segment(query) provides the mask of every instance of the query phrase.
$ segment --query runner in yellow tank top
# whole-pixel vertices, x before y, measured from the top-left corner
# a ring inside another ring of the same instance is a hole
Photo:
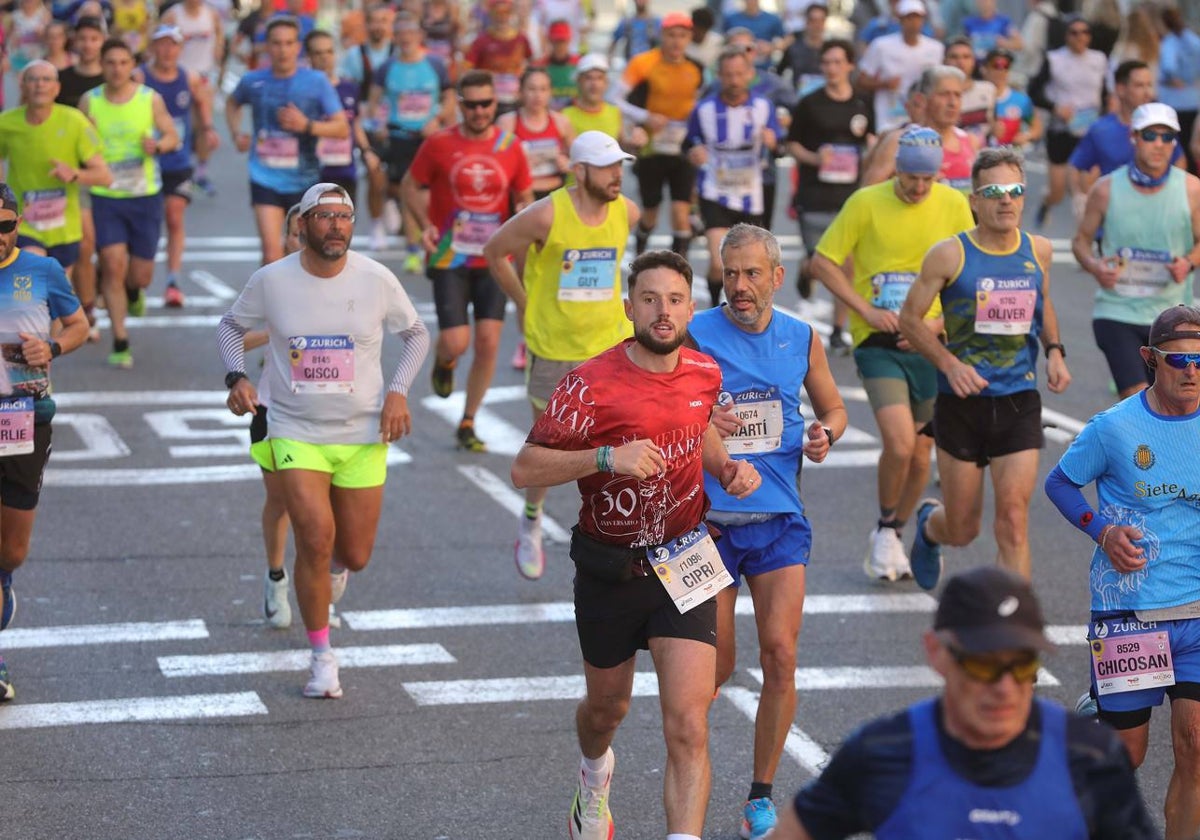
[[[556,385],[571,369],[630,335],[630,324],[624,312],[621,270],[625,244],[641,213],[636,203],[621,194],[623,163],[631,159],[612,137],[598,131],[586,131],[572,143],[569,165],[579,185],[557,190],[505,223],[491,238],[483,250],[494,279],[517,306],[519,321],[524,324],[529,356],[526,371],[527,388],[535,419],[544,409]],[[544,570],[541,528],[541,508],[546,488],[527,488],[525,513],[521,518],[515,556],[519,572],[528,579],[538,579]],[[523,280],[507,256],[524,255]]]

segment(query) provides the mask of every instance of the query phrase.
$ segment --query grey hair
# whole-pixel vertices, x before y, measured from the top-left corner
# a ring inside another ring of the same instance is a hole
[[[1001,147],[985,148],[980,150],[972,167],[971,175],[972,187],[978,189],[980,177],[984,171],[1001,166],[1007,165],[1016,168],[1021,174],[1023,180],[1025,176],[1024,164],[1022,155],[1010,145]]]
[[[718,73],[725,63],[725,62],[736,59],[743,59],[752,65],[753,63],[749,56],[747,49],[734,45],[730,45],[722,48],[717,61],[717,67]]]
[[[725,253],[728,248],[740,248],[753,243],[758,243],[762,245],[767,256],[772,272],[782,264],[782,257],[779,243],[773,233],[761,227],[744,223],[737,223],[727,231],[720,242],[719,251],[723,259]]]
[[[52,63],[44,59],[35,59],[25,66],[20,73],[19,78],[23,82],[27,72],[32,69],[41,68],[47,68],[53,71],[55,80],[59,80],[59,72],[57,67]]]
[[[919,93],[929,95],[943,80],[952,79],[964,84],[968,81],[966,76],[959,68],[948,65],[936,65],[928,68],[923,71],[917,84]]]

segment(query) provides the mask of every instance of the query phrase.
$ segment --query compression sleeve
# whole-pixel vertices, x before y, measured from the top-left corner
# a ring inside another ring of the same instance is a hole
[[[399,333],[404,342],[404,346],[396,370],[387,391],[407,395],[411,386],[425,359],[430,345],[430,336],[427,328],[421,319],[417,318],[411,326]]]
[[[221,357],[227,371],[232,372],[245,372],[245,363],[244,338],[247,328],[238,323],[231,312],[224,315],[218,325],[217,332],[218,344]]]
[[[1056,465],[1046,478],[1044,486],[1046,494],[1067,521],[1090,536],[1094,541],[1098,541],[1104,528],[1111,523],[1097,514],[1082,492],[1081,487],[1070,480],[1061,467]]]

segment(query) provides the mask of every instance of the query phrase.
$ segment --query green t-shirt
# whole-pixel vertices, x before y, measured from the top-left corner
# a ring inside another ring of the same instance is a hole
[[[24,106],[0,113],[0,157],[5,160],[8,183],[20,201],[23,219],[19,232],[48,247],[79,242],[82,237],[78,183],[67,184],[48,174],[57,160],[76,168],[102,151],[103,145],[91,122],[76,108],[54,104],[49,117],[38,126],[26,122],[26,110]]]
[[[853,255],[854,289],[875,307],[899,311],[909,288],[919,273],[926,253],[934,244],[972,227],[974,223],[968,201],[962,193],[940,183],[933,184],[930,194],[918,204],[907,204],[895,195],[893,180],[856,190],[848,199],[817,245],[816,250],[838,266]],[[850,327],[854,346],[861,344],[872,332],[870,325],[855,312],[850,312]],[[936,297],[925,317],[940,317],[940,300]]]

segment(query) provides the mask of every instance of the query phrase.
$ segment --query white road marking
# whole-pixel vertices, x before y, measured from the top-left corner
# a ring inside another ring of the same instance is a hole
[[[484,399],[484,404],[475,415],[475,426],[487,445],[488,453],[514,457],[523,445],[529,430],[517,427],[486,407],[490,404],[513,401],[527,398],[525,385],[490,388]],[[462,416],[465,400],[465,391],[455,391],[446,399],[431,394],[421,399],[421,403],[424,408],[443,419],[446,423],[455,428]]]
[[[1088,633],[1089,629],[1087,625],[1054,625],[1045,627],[1045,634],[1050,641],[1059,646],[1088,645]]]
[[[920,688],[941,687],[942,679],[935,671],[927,666],[849,666],[851,667],[797,668],[795,673],[796,685],[799,691],[895,688]],[[1057,686],[1062,683],[1043,667],[1038,673],[1038,685],[1043,686]],[[762,669],[748,669],[747,673],[762,683]]]
[[[224,390],[188,391],[163,391],[90,391],[55,393],[54,398],[59,409],[83,407],[110,406],[138,408],[142,406],[161,405],[217,405],[224,406],[229,392]]]
[[[422,706],[525,702],[548,700],[578,700],[584,696],[586,685],[583,675],[578,676],[528,677],[470,680],[434,681],[403,683],[404,688],[416,704]],[[636,672],[633,681],[633,696],[658,696],[657,676],[650,672]]]
[[[310,666],[311,650],[297,650],[195,655],[160,656],[157,661],[160,671],[165,677],[174,678],[294,671],[304,671]],[[338,647],[336,652],[340,668],[394,667],[407,665],[447,664],[456,662],[455,658],[439,644]]]
[[[83,448],[64,450],[60,446],[53,449],[54,462],[93,460],[119,458],[130,456],[131,451],[107,419],[100,414],[60,412],[55,415],[54,428],[61,431],[65,427],[72,428],[83,443]]]
[[[120,623],[87,625],[53,626],[37,628],[10,628],[0,635],[0,649],[6,650],[125,643],[141,643],[165,641],[205,639],[209,637],[205,622],[199,619],[177,621]]]
[[[511,487],[508,483],[486,468],[475,465],[459,465],[457,470],[515,518],[524,514],[525,499],[523,495]],[[542,518],[542,527],[544,539],[556,543],[568,543],[570,539],[569,531],[543,511]]]
[[[206,290],[211,295],[222,301],[230,301],[238,298],[239,292],[210,272],[203,270],[190,270],[187,275],[191,280]]]
[[[817,742],[793,724],[785,738],[784,751],[792,758],[808,773],[813,776],[819,775],[829,761],[830,756]],[[721,689],[718,698],[728,700],[752,722],[756,719],[759,696],[745,688],[728,686]]]
[[[220,694],[203,694],[167,697],[151,697],[25,705],[6,705],[0,709],[0,728],[5,730],[69,726],[86,724],[146,722],[168,720],[264,715],[269,712],[255,691]]]
[[[561,601],[530,604],[520,604],[394,609],[341,612],[343,619],[354,631],[372,631],[494,625],[570,622],[574,620],[573,602]],[[934,599],[922,592],[872,595],[808,595],[805,604],[805,615],[861,613],[931,613],[936,605]],[[738,615],[753,615],[753,605],[749,595],[737,598],[735,610]]]

